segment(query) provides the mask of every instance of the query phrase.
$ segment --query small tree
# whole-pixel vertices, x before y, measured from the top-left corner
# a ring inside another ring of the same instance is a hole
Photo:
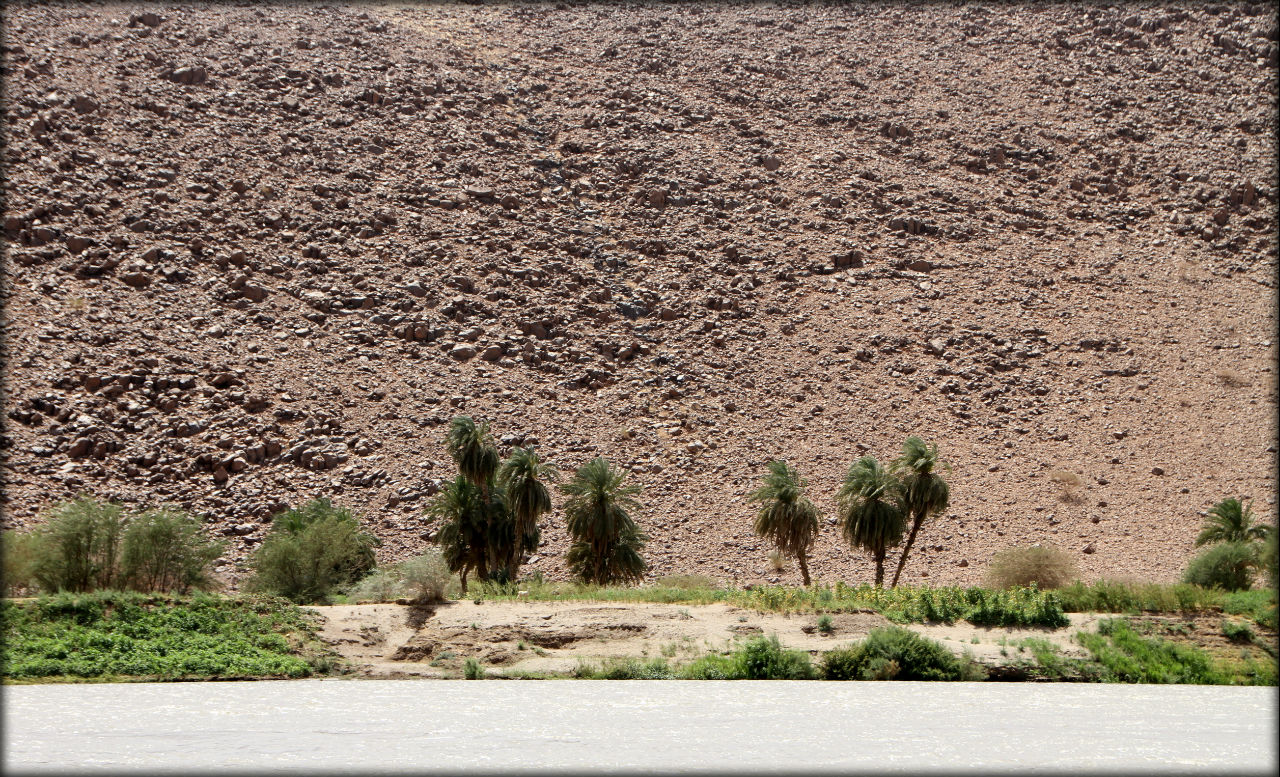
[[[479,488],[486,491],[492,486],[495,474],[499,466],[499,454],[491,436],[487,422],[482,421],[478,424],[468,416],[459,416],[452,419],[446,438],[446,445],[462,476]]]
[[[871,553],[875,562],[875,587],[883,587],[884,563],[888,548],[900,544],[905,528],[905,522],[899,481],[872,456],[865,456],[854,463],[848,471],[838,495],[839,507],[839,518],[843,535],[851,547],[864,549]]]
[[[1255,569],[1260,565],[1259,544],[1255,542],[1221,542],[1213,545],[1191,560],[1183,576],[1183,582],[1207,588],[1218,588],[1229,591],[1249,590],[1253,583]]]
[[[555,468],[540,460],[533,448],[515,448],[501,466],[498,472],[497,480],[505,495],[507,507],[512,518],[514,539],[506,563],[508,580],[516,580],[524,553],[536,550],[540,543],[539,517],[552,509],[551,497],[545,482],[556,478]]]
[[[901,552],[891,587],[896,587],[921,527],[930,518],[947,509],[949,502],[949,485],[935,470],[940,467],[949,469],[948,465],[940,459],[936,445],[928,446],[919,437],[911,436],[904,443],[901,455],[891,464],[891,470],[900,477],[904,508],[911,522],[906,544]]]
[[[1265,524],[1255,524],[1251,505],[1245,505],[1237,498],[1227,498],[1214,505],[1209,511],[1201,532],[1194,543],[1196,547],[1216,543],[1229,543],[1265,541],[1273,529]]]
[[[763,478],[762,486],[750,495],[750,501],[762,504],[753,527],[756,534],[773,542],[781,553],[795,556],[801,571],[803,584],[809,586],[811,581],[807,563],[807,554],[819,530],[820,510],[803,494],[807,483],[800,478],[797,472],[783,461],[776,460],[769,463],[768,472]]]
[[[332,505],[328,499],[316,499],[274,517],[271,531],[249,561],[255,573],[246,586],[250,589],[272,593],[299,603],[308,603],[327,600],[338,586],[355,582],[375,566],[374,548],[381,543],[376,537],[361,530],[358,519],[350,510]]]
[[[207,587],[211,583],[210,565],[223,551],[225,543],[205,538],[201,532],[199,519],[175,507],[161,507],[143,511],[132,516],[124,533],[121,558],[121,578],[125,586],[142,591],[178,591],[184,593],[193,588]]]
[[[602,585],[617,581],[628,582],[642,579],[647,566],[640,554],[647,539],[634,520],[643,508],[636,498],[641,492],[640,485],[624,484],[625,473],[612,467],[606,459],[599,457],[580,467],[569,482],[559,487],[568,497],[564,508],[571,545],[566,558],[570,570],[583,581]]]
[[[73,500],[60,503],[49,510],[47,523],[39,531],[38,559],[35,565],[35,578],[43,590],[49,592],[65,591],[80,592],[111,588],[119,582],[119,549],[127,518],[122,508],[117,504],[101,502],[83,494]]]

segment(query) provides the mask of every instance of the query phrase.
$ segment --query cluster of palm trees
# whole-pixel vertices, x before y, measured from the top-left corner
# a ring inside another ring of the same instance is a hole
[[[838,521],[843,536],[850,546],[870,552],[876,564],[875,586],[883,586],[885,559],[890,548],[897,547],[906,536],[891,586],[896,587],[920,530],[929,519],[945,510],[949,503],[949,486],[938,470],[950,468],[940,459],[937,447],[928,445],[918,437],[912,436],[905,441],[899,456],[886,467],[872,456],[864,456],[850,465],[838,494]],[[811,585],[807,561],[809,550],[819,530],[820,511],[805,494],[807,483],[785,461],[772,461],[760,487],[749,498],[761,506],[754,524],[755,533],[774,543],[781,553],[796,557],[805,586]]]
[[[474,572],[480,580],[515,581],[524,558],[536,551],[542,539],[537,520],[552,508],[548,484],[559,480],[557,468],[541,460],[532,448],[515,447],[505,460],[501,459],[487,423],[460,416],[453,419],[444,443],[460,472],[427,507],[428,516],[444,521],[436,539],[450,570],[458,574],[465,595],[469,573]],[[571,542],[567,557],[571,572],[589,583],[628,582],[642,578],[647,566],[639,554],[647,539],[634,520],[639,511],[639,486],[625,483],[625,474],[598,457],[579,468],[571,480],[558,486],[568,497],[565,510]]]

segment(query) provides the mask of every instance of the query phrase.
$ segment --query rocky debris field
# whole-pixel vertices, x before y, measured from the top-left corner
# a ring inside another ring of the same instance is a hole
[[[604,454],[643,485],[652,574],[697,573],[728,582],[799,581],[797,570],[770,568],[746,498],[773,457],[795,464],[828,517],[844,470],[864,452],[890,459],[909,433],[937,442],[951,465],[952,507],[922,534],[903,581],[976,584],[995,550],[1040,542],[1072,551],[1084,576],[1177,579],[1207,507],[1226,496],[1254,496],[1261,520],[1275,522],[1276,408],[1277,16],[1264,4],[970,5],[612,4],[6,4],[4,19],[4,526],[31,527],[48,504],[83,491],[129,503],[177,502],[231,541],[220,574],[234,587],[275,510],[320,495],[358,509],[383,541],[383,561],[421,552],[434,533],[421,511],[452,469],[441,442],[452,415],[489,419],[503,447],[532,444],[565,472]],[[829,516],[812,555],[816,579],[871,580],[870,557],[847,550]],[[562,518],[545,520],[545,547],[524,569],[564,579]]]

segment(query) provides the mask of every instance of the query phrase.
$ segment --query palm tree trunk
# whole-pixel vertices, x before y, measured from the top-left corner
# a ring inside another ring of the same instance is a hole
[[[801,569],[803,584],[806,587],[810,586],[811,582],[805,553],[802,549],[797,555],[798,563]]]
[[[876,567],[875,580],[874,584],[876,588],[883,588],[885,550],[882,548],[877,550],[875,557]]]
[[[905,545],[901,554],[899,560],[891,586],[895,589],[919,530],[923,522],[923,516],[915,516],[913,521],[906,545]]]
[[[464,598],[467,592],[467,575],[468,569],[465,565],[460,571],[461,590]]]

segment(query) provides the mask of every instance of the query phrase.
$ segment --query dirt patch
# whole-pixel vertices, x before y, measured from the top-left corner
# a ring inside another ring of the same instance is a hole
[[[402,676],[456,677],[467,658],[475,658],[496,674],[549,674],[571,672],[580,661],[597,662],[612,658],[664,658],[673,663],[687,662],[708,652],[729,652],[741,641],[758,635],[776,635],[785,648],[805,650],[816,658],[825,651],[863,639],[872,629],[891,624],[887,618],[871,612],[831,614],[831,630],[824,633],[816,628],[817,616],[758,612],[729,605],[676,605],[645,603],[615,605],[575,602],[485,602],[457,601],[430,608],[391,604],[347,605],[314,608],[326,618],[321,635],[365,676],[382,678]],[[1086,657],[1088,653],[1071,639],[1078,630],[1095,630],[1099,616],[1072,614],[1070,626],[1062,629],[977,627],[966,623],[947,625],[912,624],[906,627],[993,668],[1030,657],[1016,648],[1026,637],[1039,637],[1057,645],[1066,657]]]

